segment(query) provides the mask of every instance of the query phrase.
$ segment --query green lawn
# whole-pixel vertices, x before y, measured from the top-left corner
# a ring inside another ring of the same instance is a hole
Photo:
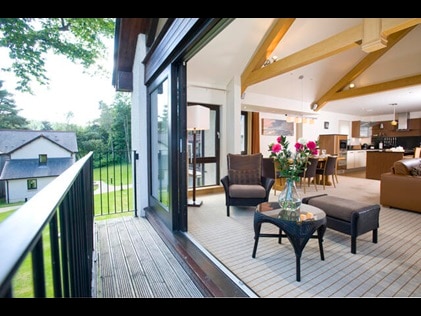
[[[132,165],[127,163],[126,164],[116,165],[111,165],[107,167],[94,168],[93,173],[94,181],[100,181],[100,180],[109,184],[114,184],[118,185],[123,184],[123,185],[132,183],[132,169],[131,171]]]
[[[108,193],[98,194],[94,194],[94,202],[95,216],[104,215],[108,215],[122,213],[126,213],[134,210],[133,189],[131,188],[127,190],[116,191]]]
[[[7,217],[12,214],[15,210],[11,210],[11,211],[0,212],[0,223]]]
[[[94,197],[95,220],[102,220],[118,216],[133,216],[134,207],[133,202],[133,188],[123,190],[118,190],[107,193],[97,194]],[[13,280],[13,296],[17,298],[22,298],[33,297],[32,266],[31,254],[24,261]],[[111,185],[118,184],[132,184],[131,169],[131,164],[126,164],[121,166],[110,166],[107,168],[95,168],[93,174],[95,182],[101,180]],[[49,236],[49,227],[47,226],[43,233],[44,263],[45,264],[47,297],[53,297],[51,266],[51,258]],[[16,209],[10,211],[0,212],[0,223],[3,221],[23,204],[24,202],[9,204],[5,203],[4,199],[0,199],[0,208],[5,207],[16,206]]]
[[[31,255],[28,255],[24,260],[13,280],[13,296],[17,298],[29,298],[34,296],[33,292],[32,271],[32,262]],[[49,238],[49,227],[47,226],[43,233],[43,241],[44,257],[47,297],[53,297],[52,281],[51,266],[50,247]],[[14,210],[3,212],[0,213],[0,223],[5,220],[8,216],[12,214],[17,210],[20,205]]]

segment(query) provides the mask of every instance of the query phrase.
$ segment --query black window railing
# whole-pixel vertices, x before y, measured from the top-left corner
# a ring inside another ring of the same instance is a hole
[[[22,265],[31,258],[32,271],[33,297],[91,297],[92,293],[92,276],[94,241],[93,157],[92,151],[78,161],[23,205],[0,224],[0,297],[14,297],[15,277]],[[47,288],[52,289],[52,293],[47,296]],[[45,251],[46,247],[50,247],[49,251]]]

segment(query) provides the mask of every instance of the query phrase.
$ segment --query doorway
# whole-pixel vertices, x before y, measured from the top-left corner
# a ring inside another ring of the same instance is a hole
[[[188,131],[187,139],[188,153],[188,189],[191,189],[193,185],[193,172],[189,172],[193,169],[193,150],[196,150],[196,187],[199,188],[219,185],[220,177],[220,126],[220,108],[218,105],[195,103],[188,103],[188,106],[195,105],[200,105],[210,109],[210,126],[209,130],[204,130],[196,131],[196,144],[193,144],[193,131]]]

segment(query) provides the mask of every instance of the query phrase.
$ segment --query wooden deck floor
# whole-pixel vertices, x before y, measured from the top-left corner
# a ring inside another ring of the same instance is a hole
[[[146,218],[130,216],[123,216],[116,218],[96,221],[96,261],[97,277],[94,296],[98,298],[200,298],[205,296],[192,280],[152,227]]]

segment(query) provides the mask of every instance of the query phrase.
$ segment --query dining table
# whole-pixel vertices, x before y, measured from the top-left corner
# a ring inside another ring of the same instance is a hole
[[[313,157],[318,158],[318,169],[323,167],[327,160],[327,157],[330,155],[328,154],[324,155],[313,155]],[[315,178],[316,184],[324,185],[323,184],[323,177],[319,174],[317,174]],[[331,180],[330,182],[328,176],[324,176],[326,177],[325,181],[325,185],[329,185],[328,186],[332,185],[332,184]],[[314,179],[312,182],[313,183]]]

